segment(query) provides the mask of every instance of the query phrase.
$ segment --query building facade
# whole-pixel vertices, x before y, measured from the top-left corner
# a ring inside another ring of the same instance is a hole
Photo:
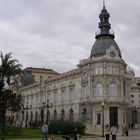
[[[104,127],[107,123],[111,126],[115,124],[121,130],[122,126],[128,123],[132,123],[132,120],[127,118],[128,110],[129,107],[132,108],[132,96],[131,92],[137,95],[135,88],[135,86],[132,86],[132,79],[135,79],[132,71],[128,70],[126,62],[123,60],[120,49],[114,39],[115,37],[114,33],[111,30],[111,24],[109,23],[109,19],[110,15],[104,5],[99,16],[100,20],[99,25],[99,30],[95,35],[96,40],[92,48],[91,53],[89,58],[80,61],[76,69],[67,72],[62,74],[58,74],[50,78],[46,77],[46,79],[21,87],[20,89],[24,102],[24,110],[18,113],[17,114],[16,120],[24,125],[28,126],[29,122],[37,120],[43,122],[48,121],[52,119],[60,119],[76,121],[81,121],[86,124],[87,128],[90,132],[101,131],[104,123]]]

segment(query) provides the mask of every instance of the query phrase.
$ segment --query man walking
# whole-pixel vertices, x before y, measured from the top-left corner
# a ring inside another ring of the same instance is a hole
[[[41,127],[42,135],[42,140],[48,140],[48,126],[49,125],[45,124]]]
[[[112,140],[116,140],[116,136],[118,131],[116,126],[114,124],[111,128],[111,130]]]

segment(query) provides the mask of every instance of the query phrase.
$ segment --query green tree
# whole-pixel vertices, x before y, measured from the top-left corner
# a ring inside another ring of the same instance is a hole
[[[0,56],[1,61],[0,70],[0,115],[1,133],[1,140],[4,140],[5,124],[6,115],[6,111],[9,110],[15,112],[21,109],[22,107],[22,102],[21,95],[17,92],[18,93],[13,93],[12,89],[10,87],[12,82],[17,82],[16,80],[16,76],[18,75],[22,76],[22,66],[16,59],[12,59],[12,55],[13,54],[9,53],[5,55],[4,56],[2,52]]]

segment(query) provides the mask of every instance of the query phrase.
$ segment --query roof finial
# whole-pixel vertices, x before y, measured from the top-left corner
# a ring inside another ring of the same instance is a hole
[[[105,9],[105,0],[103,0],[103,9]]]

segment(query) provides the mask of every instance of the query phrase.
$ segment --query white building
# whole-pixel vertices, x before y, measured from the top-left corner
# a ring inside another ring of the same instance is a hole
[[[127,120],[127,110],[130,106],[129,101],[132,101],[131,97],[131,86],[133,75],[131,71],[127,70],[127,65],[123,59],[119,48],[117,44],[114,40],[115,36],[111,30],[111,25],[109,22],[110,13],[109,15],[104,5],[99,16],[100,20],[99,25],[99,32],[95,35],[96,40],[92,48],[91,53],[89,58],[83,60],[77,65],[77,69],[72,70],[62,74],[56,76],[52,78],[46,78],[46,79],[20,88],[20,91],[23,97],[24,101],[24,111],[18,113],[17,118],[18,122],[22,122],[28,125],[29,121],[39,120],[43,122],[47,120],[59,118],[64,119],[75,120],[73,121],[79,120],[85,123],[88,129],[93,132],[102,130],[103,117],[104,119],[104,127],[107,123],[111,126],[114,124],[118,125],[118,128],[127,123],[131,123],[131,120]],[[50,108],[46,106],[48,106],[49,103]]]

